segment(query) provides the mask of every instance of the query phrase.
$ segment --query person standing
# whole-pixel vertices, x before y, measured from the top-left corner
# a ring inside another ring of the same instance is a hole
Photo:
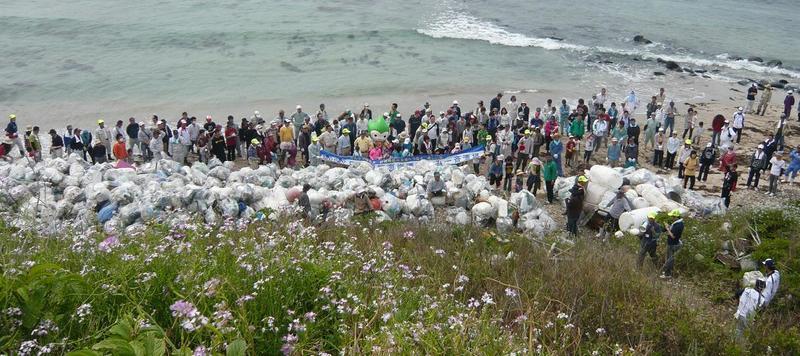
[[[123,135],[118,133],[116,136],[116,141],[112,149],[114,157],[119,161],[127,161],[128,155],[128,150],[125,144],[125,140]]]
[[[736,143],[739,143],[742,135],[742,131],[745,123],[745,114],[742,107],[739,107],[737,111],[733,115],[733,122],[731,126],[736,133]]]
[[[101,140],[95,140],[92,149],[92,161],[96,163],[104,163],[108,162],[107,157],[107,152],[108,150]]]
[[[666,138],[664,134],[664,130],[663,127],[658,127],[658,133],[654,139],[654,156],[652,164],[656,167],[662,167],[664,155],[664,150],[666,142]]]
[[[750,88],[748,88],[746,99],[746,113],[748,114],[752,113],[752,111],[754,104],[758,91],[757,85],[756,83],[752,83]]]
[[[679,148],[680,148],[680,140],[677,136],[677,132],[673,132],[671,136],[667,141],[667,154],[665,162],[664,169],[673,170],[674,166],[675,159]]]
[[[93,151],[93,147],[92,142],[93,142],[93,138],[92,134],[90,130],[80,130],[80,139],[83,144],[84,156],[88,155],[91,158],[92,162],[95,162]]]
[[[533,158],[527,166],[526,171],[527,175],[528,175],[526,180],[527,190],[532,193],[535,197],[540,187],[541,183],[541,176],[542,164],[538,158]]]
[[[679,165],[678,174],[678,178],[683,178],[683,175],[685,167],[685,162],[689,157],[692,152],[694,152],[691,146],[692,143],[691,140],[685,140],[683,149],[679,152],[678,159]]]
[[[696,152],[692,150],[689,156],[683,163],[683,188],[686,189],[687,187],[687,182],[689,182],[689,190],[693,190],[695,185],[696,173],[698,165],[698,160]]]
[[[113,137],[114,137],[109,129],[105,127],[103,119],[97,120],[98,127],[94,131],[94,136],[96,140],[100,140],[106,148],[112,147],[112,141]],[[112,160],[111,153],[108,149],[107,156],[108,160]]]
[[[41,152],[42,148],[41,142],[39,136],[39,132],[40,128],[37,126],[33,126],[29,135],[28,140],[31,147],[31,152],[28,153],[33,157],[36,162],[40,162],[42,160],[42,156]]]
[[[211,151],[212,155],[218,159],[219,161],[224,162],[226,158],[225,149],[225,138],[222,129],[221,125],[217,125],[212,132],[208,133],[211,135]]]
[[[563,171],[561,161],[561,156],[564,150],[564,146],[559,138],[559,134],[555,133],[553,136],[553,139],[549,146],[550,150],[550,154],[551,154],[556,165],[559,176],[563,177]]]
[[[697,179],[699,181],[706,182],[711,168],[716,162],[716,149],[711,143],[707,143],[705,149],[701,152],[699,160],[700,162],[699,173]]]
[[[668,127],[671,135],[673,134],[675,123],[675,118],[678,114],[678,110],[675,105],[674,101],[670,101],[668,106],[664,110],[665,117],[664,122],[665,132]]]
[[[50,129],[49,134],[51,138],[51,143],[49,151],[50,153],[50,157],[55,158],[62,158],[64,150],[64,145],[63,138],[59,135],[55,129]]]
[[[126,147],[130,150],[129,154],[133,154],[134,148],[139,148],[139,142],[138,138],[139,126],[134,117],[130,117],[128,125],[126,127],[125,131],[128,137],[128,142]]]
[[[197,124],[197,120],[196,117],[191,117],[189,120],[189,124],[188,126],[191,142],[190,152],[195,153],[197,146],[197,140],[198,142],[201,126]],[[144,128],[143,122],[141,127]],[[260,114],[257,115],[260,116]]]
[[[191,139],[191,135],[186,121],[182,119],[179,123],[179,127],[177,131],[177,142],[176,147],[174,151],[178,153],[177,157],[172,157],[175,161],[181,164],[188,164],[187,157],[192,145]]]
[[[736,162],[736,154],[733,147],[728,147],[726,151],[722,156],[720,160],[720,164],[719,169],[722,174],[726,173],[729,166],[730,166]]]
[[[654,116],[650,116],[647,120],[644,127],[645,134],[644,147],[646,149],[650,143],[650,147],[655,147],[655,139],[657,128],[661,133],[663,131],[663,127],[658,127]]]
[[[764,302],[763,304],[766,308],[774,298],[779,288],[780,282],[780,273],[776,267],[775,262],[772,258],[768,258],[762,262],[766,269],[765,286],[763,292]]]
[[[682,245],[681,239],[684,229],[684,222],[681,216],[681,212],[679,210],[675,209],[668,214],[671,218],[676,219],[668,226],[665,225],[665,230],[668,236],[667,241],[667,258],[663,267],[660,278],[671,278],[673,270],[675,255]]]
[[[684,119],[684,129],[683,133],[682,138],[687,138],[687,133],[689,140],[693,138],[694,125],[695,125],[697,113],[693,108],[689,108],[686,115]],[[696,141],[695,144],[699,144]]]
[[[504,157],[502,155],[498,155],[494,161],[490,165],[488,174],[489,176],[489,184],[495,186],[495,189],[499,189],[502,182],[503,176],[504,167],[503,165],[504,161]]]
[[[548,203],[552,204],[555,198],[554,191],[554,184],[558,176],[558,172],[557,167],[555,161],[551,156],[547,156],[546,161],[543,167],[542,172],[543,178],[545,182]]]
[[[791,150],[789,156],[790,160],[785,171],[784,178],[784,182],[789,182],[793,183],[797,175],[800,170],[800,145]]]
[[[622,146],[616,137],[611,139],[611,143],[607,150],[607,155],[608,165],[613,168],[619,166],[620,159],[622,152]]]
[[[146,128],[144,120],[139,123],[140,128],[138,134],[139,143],[141,148],[142,154],[142,158],[148,162],[152,157],[152,153],[149,148],[150,146],[150,142],[153,137],[152,130]]]
[[[291,120],[294,125],[293,138],[298,137],[303,124],[305,124],[307,118],[309,121],[310,119],[309,115],[303,111],[301,105],[296,105],[296,112],[291,115]]]
[[[23,143],[23,139],[19,137],[18,131],[18,127],[16,121],[17,117],[13,114],[9,114],[9,122],[6,127],[5,132],[6,136],[11,140],[18,149],[21,156],[23,157],[27,154]]]
[[[724,175],[723,180],[721,193],[721,197],[723,200],[727,209],[730,204],[730,197],[731,193],[735,191],[738,180],[738,164],[733,164],[727,171]]]
[[[594,149],[599,149],[601,142],[605,142],[607,148],[607,141],[604,141],[608,131],[608,126],[607,115],[603,112],[601,112],[593,123],[592,132],[594,136]]]
[[[163,145],[162,133],[159,129],[154,129],[152,134],[152,138],[148,146],[150,151],[152,160],[156,162],[160,161],[163,157],[162,153],[164,148]],[[201,162],[204,158],[201,154]]]
[[[638,146],[639,142],[639,138],[641,131],[641,130],[637,123],[635,119],[631,118],[629,121],[629,124],[627,130],[627,135],[629,139],[633,139],[633,143],[634,141]]]
[[[771,99],[772,92],[772,88],[770,84],[767,84],[761,96],[756,112],[757,115],[764,116],[768,106]]]
[[[776,152],[770,161],[771,164],[769,182],[769,187],[768,196],[774,196],[777,194],[777,190],[780,176],[782,171],[786,166],[786,162],[782,158],[782,152]]]
[[[585,186],[588,182],[588,178],[582,175],[577,178],[576,184],[570,189],[570,196],[566,201],[567,231],[574,237],[576,237],[578,232],[578,221],[583,210],[585,194]]]
[[[763,306],[764,299],[762,293],[765,287],[766,283],[764,279],[757,279],[754,288],[745,288],[739,298],[737,310],[734,316],[736,320],[736,338],[737,342],[742,343],[745,330],[747,330],[749,326],[752,322],[755,316],[757,309]]]
[[[344,128],[341,130],[341,134],[337,141],[336,154],[340,156],[351,156],[352,154],[351,146],[350,141],[350,131],[348,128]]]
[[[791,116],[791,109],[792,107],[795,103],[795,99],[793,96],[793,91],[789,90],[784,100],[784,115],[788,118],[792,117]]]
[[[637,262],[637,267],[641,270],[645,256],[649,254],[653,264],[658,269],[657,244],[658,240],[663,230],[661,226],[656,221],[657,214],[655,212],[651,212],[648,216],[647,221],[642,226],[640,230],[641,231],[639,236],[640,242],[640,247]]]
[[[759,144],[756,150],[751,157],[749,167],[749,171],[746,186],[751,189],[758,190],[758,185],[761,174],[761,171],[765,168],[766,162],[766,155],[762,148],[764,148],[763,144]]]
[[[717,114],[712,121],[712,144],[716,146],[720,145],[721,134],[726,121],[727,121],[723,115]]]
[[[501,100],[503,96],[503,94],[502,93],[498,93],[490,102],[490,112],[495,111],[499,113],[501,109]]]

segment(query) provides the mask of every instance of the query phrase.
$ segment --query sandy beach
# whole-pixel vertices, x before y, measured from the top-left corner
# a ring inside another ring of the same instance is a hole
[[[347,110],[359,111],[364,103],[369,103],[374,113],[387,111],[392,103],[398,103],[400,112],[407,118],[414,110],[426,102],[430,102],[435,112],[446,109],[453,100],[458,100],[463,110],[473,110],[480,99],[487,103],[499,91],[505,92],[504,103],[514,94],[519,101],[526,101],[532,109],[544,106],[547,99],[553,99],[555,104],[565,97],[573,108],[578,98],[588,100],[604,86],[608,89],[610,100],[619,103],[631,89],[635,89],[641,102],[636,117],[642,118],[649,97],[657,93],[659,88],[666,87],[667,94],[681,109],[686,104],[697,105],[703,102],[707,111],[701,111],[699,118],[708,121],[715,113],[707,115],[715,110],[726,115],[744,102],[744,93],[731,90],[744,88],[736,83],[690,76],[684,73],[669,73],[664,76],[651,76],[632,82],[599,75],[592,76],[587,74],[579,87],[562,87],[557,83],[537,82],[535,78],[519,83],[488,85],[476,85],[434,88],[422,88],[414,92],[394,92],[390,87],[376,95],[342,96],[335,93],[321,93],[295,98],[262,99],[243,98],[239,101],[207,101],[191,103],[172,102],[154,103],[129,102],[123,99],[97,102],[65,102],[53,101],[0,105],[0,112],[17,114],[19,126],[39,125],[44,133],[52,127],[62,132],[68,124],[81,128],[94,127],[97,119],[103,119],[108,123],[133,117],[146,121],[154,114],[169,121],[177,120],[184,111],[195,117],[202,118],[208,115],[219,119],[232,115],[238,119],[251,116],[256,109],[267,119],[274,117],[281,108],[291,113],[299,103],[312,116],[321,102],[326,104],[328,113],[332,116]],[[779,104],[783,96],[780,91],[775,91],[772,100],[775,106]]]

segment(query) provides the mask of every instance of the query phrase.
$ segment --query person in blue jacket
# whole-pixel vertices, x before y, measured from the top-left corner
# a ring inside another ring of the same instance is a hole
[[[800,170],[800,153],[797,146],[790,152],[790,158],[791,160],[785,172],[785,180],[789,180],[789,181],[793,182],[797,175]]]
[[[558,133],[554,133],[552,137],[552,141],[551,141],[549,146],[550,150],[550,154],[552,155],[557,167],[558,176],[563,177],[562,163],[562,154],[564,150],[564,147],[560,140],[560,137]]]

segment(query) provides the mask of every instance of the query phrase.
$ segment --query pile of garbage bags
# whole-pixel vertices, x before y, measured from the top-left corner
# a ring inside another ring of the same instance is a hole
[[[542,236],[556,229],[556,224],[542,209],[535,197],[528,192],[513,193],[508,201],[495,194],[485,177],[478,177],[457,166],[438,166],[425,160],[410,168],[394,170],[376,169],[365,163],[344,168],[323,165],[294,170],[266,164],[255,169],[247,167],[236,169],[231,161],[223,163],[213,158],[208,164],[197,162],[188,167],[169,160],[146,163],[136,168],[116,168],[110,163],[91,165],[74,153],[67,158],[46,159],[37,163],[23,159],[12,162],[0,162],[0,208],[11,224],[47,234],[54,234],[65,231],[93,231],[100,225],[109,233],[141,230],[145,222],[157,222],[172,226],[180,226],[200,218],[207,224],[220,224],[226,221],[241,219],[278,219],[283,212],[297,213],[296,201],[302,193],[302,186],[307,183],[312,187],[308,192],[312,215],[331,213],[333,219],[346,221],[355,214],[369,211],[376,213],[379,220],[398,219],[431,220],[439,213],[446,221],[462,225],[473,224],[505,230],[518,229]],[[445,183],[446,195],[429,198],[425,188],[434,178],[434,172],[438,172]]]
[[[623,190],[633,210],[622,214],[619,219],[619,225],[622,232],[639,227],[647,220],[647,216],[652,212],[668,212],[676,209],[685,215],[691,212],[699,216],[725,213],[726,209],[721,198],[717,197],[707,197],[696,191],[683,189],[681,180],[675,177],[664,177],[643,168],[638,169],[630,168],[613,168],[601,165],[595,165],[584,173],[589,180],[585,193],[584,210],[586,214],[592,214],[599,209],[604,209],[612,200],[618,191]],[[570,188],[575,184],[576,176],[556,180],[555,189],[559,198],[564,200],[570,196]]]

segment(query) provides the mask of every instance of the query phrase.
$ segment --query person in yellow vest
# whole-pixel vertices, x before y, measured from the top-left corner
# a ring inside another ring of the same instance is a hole
[[[354,155],[358,155],[362,157],[369,157],[369,151],[373,146],[373,142],[371,138],[367,134],[367,130],[362,130],[360,136],[355,140],[354,144],[355,148]]]

